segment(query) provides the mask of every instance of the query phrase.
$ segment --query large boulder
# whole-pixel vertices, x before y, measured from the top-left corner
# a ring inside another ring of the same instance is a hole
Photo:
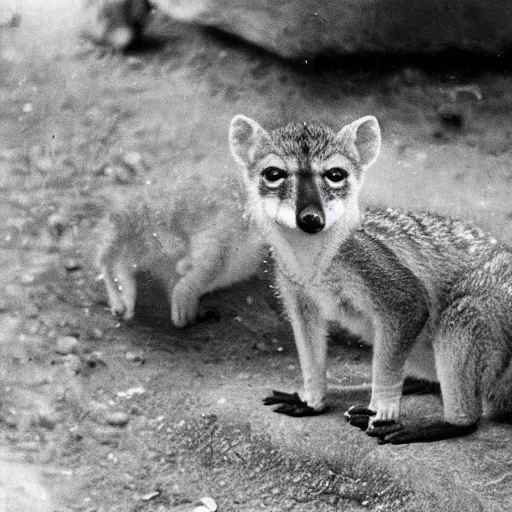
[[[152,4],[175,19],[201,25],[214,27],[239,37],[285,58],[300,59],[320,55],[341,55],[382,52],[393,53],[432,54],[449,49],[457,49],[485,55],[499,55],[510,48],[512,41],[512,4],[507,0],[484,1],[480,0],[152,0]],[[105,18],[114,16],[119,35],[119,24],[126,24],[133,20],[139,23],[146,13],[144,6],[148,0],[87,0],[92,4],[97,3],[104,6]],[[123,9],[113,8],[112,4],[123,5]],[[118,36],[117,41],[128,40]]]
[[[486,54],[498,54],[509,48],[512,41],[512,4],[506,0],[487,2],[480,0],[157,0],[156,4],[173,18],[219,28],[284,57],[294,59],[323,54],[356,54],[372,52],[409,53],[430,54],[453,48]]]

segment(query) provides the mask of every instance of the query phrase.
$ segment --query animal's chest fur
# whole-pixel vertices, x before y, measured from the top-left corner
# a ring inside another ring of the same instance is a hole
[[[357,284],[352,284],[335,291],[323,283],[311,286],[308,291],[308,295],[314,302],[319,309],[320,315],[323,319],[329,322],[334,322],[350,332],[361,337],[364,342],[371,345],[373,341],[373,323],[371,311],[372,307],[363,288]]]

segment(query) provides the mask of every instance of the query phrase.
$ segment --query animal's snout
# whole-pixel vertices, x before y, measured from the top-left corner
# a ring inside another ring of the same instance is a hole
[[[325,217],[322,211],[316,207],[311,205],[307,206],[300,211],[297,217],[297,223],[300,228],[304,231],[308,233],[313,234],[320,232],[325,226]]]

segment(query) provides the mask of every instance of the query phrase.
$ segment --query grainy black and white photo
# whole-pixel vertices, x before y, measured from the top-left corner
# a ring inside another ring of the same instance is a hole
[[[512,504],[512,4],[502,0],[0,0],[0,259],[4,277],[0,289],[0,512],[508,512]]]

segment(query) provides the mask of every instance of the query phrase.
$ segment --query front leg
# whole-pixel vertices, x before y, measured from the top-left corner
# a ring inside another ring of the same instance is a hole
[[[400,415],[400,404],[403,391],[405,362],[414,342],[414,337],[406,330],[397,328],[391,324],[376,330],[372,368],[372,393],[369,407],[359,406],[351,407],[345,414],[347,421],[352,425],[365,430],[368,435],[381,438],[400,429],[399,419]]]
[[[303,388],[299,393],[289,394],[274,391],[273,395],[264,400],[265,405],[282,404],[274,411],[293,416],[303,416],[321,413],[325,408],[325,397],[327,389],[326,372],[327,332],[325,320],[321,316],[317,305],[303,293],[302,289],[291,283],[285,278],[278,274],[278,287],[284,302],[287,313],[291,322],[303,377]]]

